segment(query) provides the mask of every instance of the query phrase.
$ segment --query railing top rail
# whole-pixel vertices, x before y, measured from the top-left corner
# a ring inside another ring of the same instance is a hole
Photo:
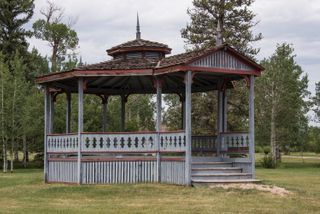
[[[224,135],[225,134],[249,134],[249,132],[242,131],[239,131],[235,132],[221,132],[220,134]]]
[[[67,136],[78,135],[78,133],[62,133],[58,134],[60,133],[56,133],[54,134],[47,134],[47,136]]]

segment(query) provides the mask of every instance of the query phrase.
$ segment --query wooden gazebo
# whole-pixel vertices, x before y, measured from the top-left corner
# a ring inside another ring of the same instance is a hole
[[[111,48],[107,52],[113,59],[100,63],[82,66],[69,71],[51,73],[37,78],[37,82],[45,89],[45,155],[44,166],[45,182],[59,182],[84,184],[101,183],[121,183],[158,182],[189,185],[197,183],[241,182],[254,181],[255,176],[254,145],[254,85],[255,77],[260,75],[262,67],[226,44],[222,44],[215,47],[166,57],[172,51],[167,45],[142,39],[139,25],[137,25],[136,39]],[[218,125],[217,136],[192,136],[191,123],[191,93],[196,92],[205,92],[215,90],[218,94]],[[152,132],[125,132],[125,105],[127,97],[132,94],[157,94],[156,131]],[[226,90],[233,88],[233,81],[247,80],[250,92],[249,103],[249,132],[227,132],[227,103]],[[183,124],[183,130],[165,132],[161,131],[161,105],[163,93],[168,94],[177,94],[181,97],[184,115]],[[84,94],[94,94],[101,97],[103,106],[102,132],[83,132],[83,102]],[[53,121],[54,103],[56,94],[67,93],[66,133],[53,133]],[[106,115],[109,96],[121,96],[121,132],[108,132]],[[70,133],[71,93],[78,93],[78,133]],[[231,157],[235,153],[239,154],[240,158]],[[202,156],[195,153],[201,152]]]

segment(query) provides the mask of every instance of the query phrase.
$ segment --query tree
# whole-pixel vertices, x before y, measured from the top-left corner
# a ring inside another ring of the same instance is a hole
[[[259,51],[259,49],[253,48],[250,43],[261,40],[262,34],[260,33],[256,35],[253,35],[252,28],[258,23],[254,21],[255,15],[249,8],[255,0],[193,0],[194,8],[188,9],[187,13],[191,18],[191,23],[181,30],[182,36],[186,41],[187,44],[192,46],[192,48],[200,48],[217,45],[216,40],[217,37],[221,37],[222,41],[232,46],[240,52],[253,58]]]
[[[315,112],[317,121],[320,121],[320,82],[317,82],[316,85],[315,96],[313,98],[313,107],[314,105],[313,111]]]
[[[280,158],[279,153],[280,148],[286,151],[290,148],[302,148],[307,138],[307,133],[308,121],[305,114],[308,112],[308,105],[304,98],[310,94],[307,90],[308,80],[307,75],[303,75],[303,72],[300,66],[296,63],[295,59],[294,50],[291,45],[285,44],[278,45],[274,54],[269,58],[262,61],[262,64],[266,69],[260,78],[257,79],[256,90],[256,114],[257,140],[265,144],[269,140],[271,147],[271,151],[272,159],[275,165]]]
[[[13,59],[17,50],[22,56],[27,52],[28,44],[26,38],[32,35],[31,31],[25,30],[23,27],[31,18],[33,14],[34,4],[34,0],[1,0],[0,3],[0,49],[4,57],[4,61],[7,63]]]
[[[77,47],[79,39],[76,32],[72,29],[70,25],[62,23],[63,11],[62,9],[58,7],[52,2],[48,1],[48,6],[47,10],[40,11],[45,17],[45,19],[40,19],[36,21],[33,25],[34,32],[36,38],[41,39],[48,42],[52,49],[51,62],[52,63],[51,70],[53,72],[59,71],[61,68],[61,62],[64,61],[66,55],[68,50],[73,50]]]

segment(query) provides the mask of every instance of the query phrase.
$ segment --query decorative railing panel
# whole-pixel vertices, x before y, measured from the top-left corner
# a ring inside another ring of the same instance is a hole
[[[67,135],[48,135],[47,138],[47,151],[50,153],[57,153],[62,152],[60,153],[73,152],[77,152],[78,150],[79,143],[78,140],[78,135],[76,134],[69,134]]]
[[[245,154],[248,153],[249,149],[250,143],[249,133],[235,132],[234,133],[230,132],[231,133],[222,133],[221,132],[222,152],[235,153],[241,153]]]
[[[216,152],[216,144],[217,136],[213,136],[213,135],[211,136],[192,136],[192,152],[195,153],[209,153]]]
[[[184,152],[186,149],[186,145],[185,132],[164,132],[160,133],[160,151],[163,152],[167,151],[174,152]]]
[[[157,151],[157,144],[156,146],[157,134],[155,133],[132,133],[110,134],[105,133],[99,134],[100,133],[94,134],[82,134],[82,139],[81,150],[84,152],[153,152]]]

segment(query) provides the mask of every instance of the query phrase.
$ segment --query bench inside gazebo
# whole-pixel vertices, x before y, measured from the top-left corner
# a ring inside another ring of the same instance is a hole
[[[263,68],[231,47],[225,44],[221,44],[215,47],[166,57],[172,51],[167,45],[142,39],[140,33],[138,25],[136,39],[111,48],[107,52],[113,59],[100,63],[79,67],[69,71],[51,73],[37,78],[37,82],[45,89],[45,165],[44,170],[45,182],[58,182],[83,184],[116,183],[158,182],[186,185],[206,183],[250,182],[255,181],[254,142],[254,85],[255,77],[260,75]],[[197,92],[207,92],[216,90],[218,94],[218,128],[216,136],[192,136],[191,106],[191,94]],[[132,94],[156,94],[156,131],[144,132],[125,132],[125,106],[127,97]],[[227,132],[227,95],[226,90],[232,91],[234,81],[242,81],[247,80],[249,95],[249,132]],[[161,118],[162,94],[178,94],[181,98],[183,116],[183,129],[169,132],[161,130]],[[97,95],[102,98],[103,112],[101,132],[83,132],[83,103],[84,95]],[[64,92],[67,96],[66,133],[53,133],[53,117],[55,96]],[[108,132],[106,115],[109,96],[121,96],[121,132]],[[72,92],[78,94],[78,133],[70,133],[71,96]],[[235,153],[241,158],[232,158]]]

